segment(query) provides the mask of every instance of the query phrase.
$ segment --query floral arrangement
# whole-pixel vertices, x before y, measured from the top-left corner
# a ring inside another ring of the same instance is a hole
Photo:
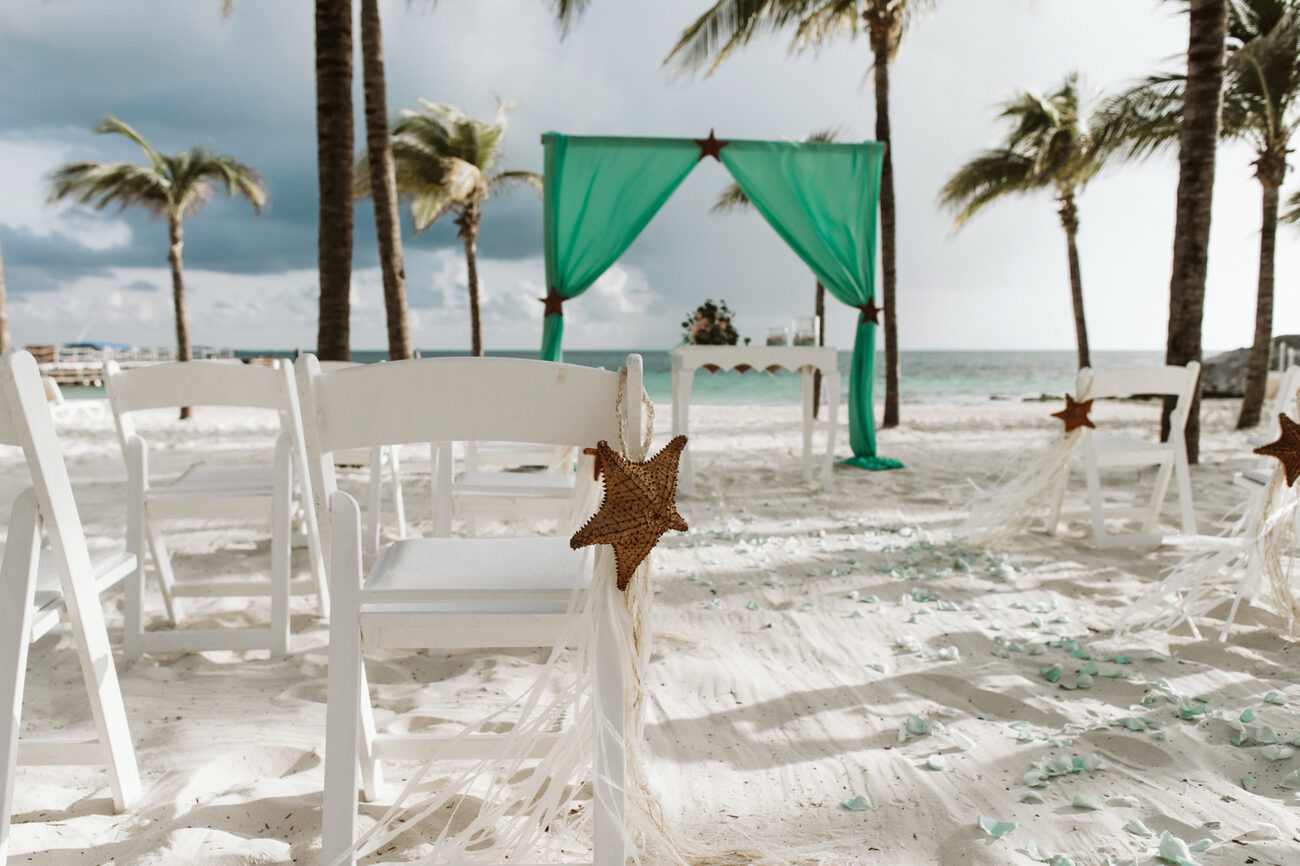
[[[682,323],[685,343],[696,345],[735,345],[740,337],[732,322],[732,313],[724,300],[716,304],[711,300],[707,300]]]

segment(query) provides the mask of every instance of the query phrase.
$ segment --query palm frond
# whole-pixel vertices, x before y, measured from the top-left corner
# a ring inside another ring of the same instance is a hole
[[[991,202],[1006,196],[1037,191],[1050,185],[1051,180],[1035,173],[1035,161],[1032,157],[1004,148],[985,150],[959,168],[940,191],[940,205],[955,212],[954,230],[960,229],[964,223]]]
[[[1300,224],[1300,190],[1297,190],[1287,197],[1284,203],[1282,211],[1279,218],[1281,222],[1292,225]]]
[[[707,66],[707,74],[712,74],[736,49],[744,46],[755,36],[762,33],[774,33],[791,24],[797,23],[799,17],[789,7],[798,5],[780,0],[717,0],[714,4],[686,28],[664,62],[684,73],[694,72]]]
[[[105,115],[100,122],[93,130],[98,134],[116,134],[124,136],[138,145],[145,154],[150,163],[157,170],[161,166],[162,155],[155,149],[132,127],[123,121],[111,115]]]
[[[117,206],[120,211],[128,207],[139,206],[156,216],[166,216],[169,204],[169,184],[166,178],[148,167],[128,162],[105,163],[85,161],[67,164],[56,170],[51,176],[50,202],[67,199],[102,210],[110,206]]]
[[[523,170],[509,170],[496,173],[488,179],[487,186],[489,194],[501,194],[522,187],[532,188],[540,194],[543,190],[543,176],[534,172]]]
[[[739,185],[733,182],[721,191],[710,210],[716,213],[726,213],[748,208],[752,203]]]
[[[572,27],[585,11],[591,0],[548,0],[549,4],[553,10],[558,24],[560,25],[562,38],[568,35]]]

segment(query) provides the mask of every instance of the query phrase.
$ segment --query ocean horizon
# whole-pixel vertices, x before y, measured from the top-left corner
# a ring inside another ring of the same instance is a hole
[[[1060,396],[1073,389],[1078,355],[1072,350],[902,350],[900,357],[900,399],[904,404],[975,404],[998,400],[1013,401]],[[770,374],[763,371],[708,373],[700,370],[693,383],[692,402],[705,405],[778,405],[798,402],[800,396],[799,376],[784,370]],[[662,404],[671,401],[670,353],[662,349],[635,349],[631,350],[565,350],[564,362],[616,370],[631,351],[641,354],[644,360],[645,386],[651,399]],[[1094,351],[1091,358],[1097,370],[1163,364],[1162,351]],[[874,402],[884,401],[884,354],[876,354]],[[294,357],[296,350],[233,350],[236,357]],[[353,360],[364,364],[387,360],[386,350],[354,350]],[[537,350],[488,351],[488,356],[536,359]],[[848,349],[838,352],[845,396],[852,353]],[[418,350],[421,358],[463,356],[464,351]],[[68,389],[91,393],[100,389]]]

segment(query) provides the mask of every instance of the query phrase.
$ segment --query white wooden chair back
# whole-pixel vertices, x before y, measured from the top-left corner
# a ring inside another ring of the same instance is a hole
[[[1080,370],[1076,382],[1076,394],[1082,394],[1087,377],[1091,376],[1091,385],[1087,391],[1088,399],[1103,399],[1144,395],[1176,397],[1176,403],[1170,419],[1171,429],[1185,430],[1192,398],[1195,393],[1201,365],[1194,361],[1185,366],[1165,366],[1099,371],[1094,371],[1087,368]]]
[[[1300,420],[1300,408],[1297,404],[1297,391],[1300,391],[1300,365],[1295,365],[1286,369],[1281,375],[1276,393],[1269,413],[1265,420],[1271,425],[1276,423],[1278,414],[1285,413],[1294,420]]]
[[[105,384],[122,445],[136,432],[131,413],[143,410],[202,406],[270,409],[281,413],[282,431],[301,441],[297,396],[292,384],[288,363],[278,362],[270,367],[220,361],[194,361],[166,363],[123,369],[113,360],[105,363]]]
[[[620,377],[614,372],[574,365],[517,359],[461,357],[413,360],[349,367],[322,375],[319,359],[306,354],[295,363],[300,400],[306,419],[304,433],[318,515],[323,518],[331,494],[337,489],[331,453],[342,450],[397,444],[462,441],[513,441],[536,445],[589,447],[604,439],[617,447],[620,423],[614,412]],[[641,358],[629,355],[624,412],[628,448],[640,449],[642,425],[640,414]]]

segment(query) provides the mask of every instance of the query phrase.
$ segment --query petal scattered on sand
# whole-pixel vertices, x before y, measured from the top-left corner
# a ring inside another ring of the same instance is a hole
[[[995,837],[1001,837],[1015,831],[1018,826],[1016,822],[992,819],[980,814],[977,819],[977,826],[990,836]]]

